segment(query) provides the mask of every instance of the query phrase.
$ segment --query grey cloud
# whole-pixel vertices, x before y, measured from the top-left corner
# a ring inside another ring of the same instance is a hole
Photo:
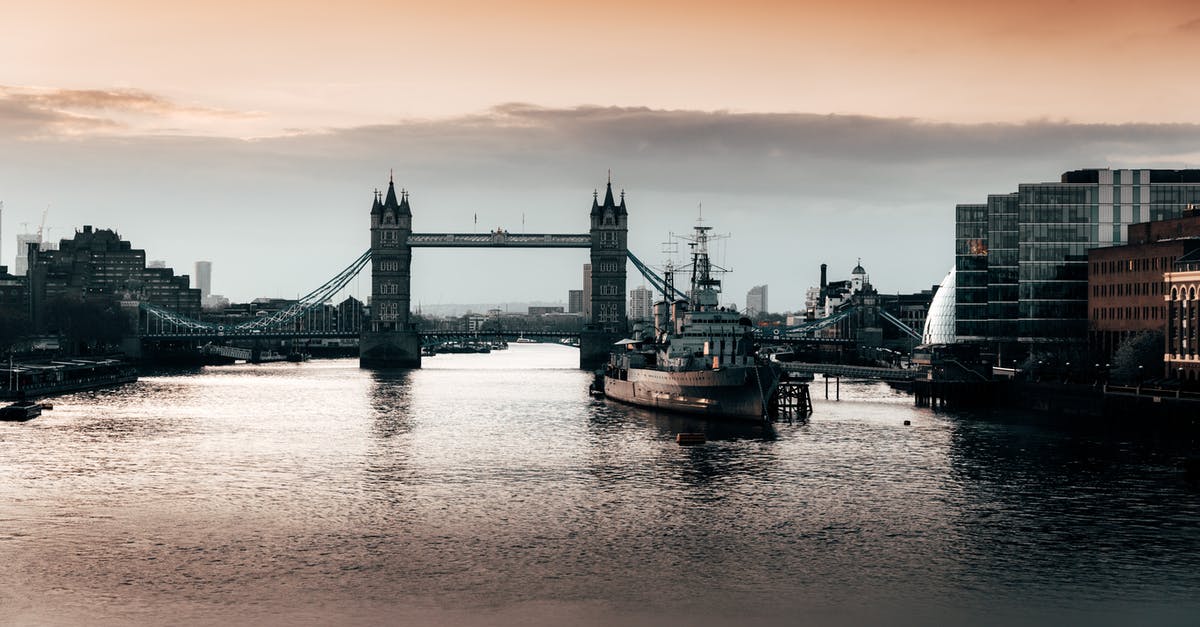
[[[254,114],[211,108],[182,105],[156,94],[134,89],[89,89],[85,90],[67,89],[36,89],[0,85],[0,123],[9,124],[15,121],[23,121],[22,128],[39,131],[43,134],[76,134],[80,132],[128,128],[128,125],[112,120],[111,116],[132,115],[154,118],[174,114],[183,114],[233,119],[248,117]]]
[[[73,135],[85,132],[119,129],[121,125],[111,120],[101,117],[82,115],[40,107],[21,100],[0,97],[0,136],[17,139],[55,135]]]
[[[860,255],[881,290],[915,290],[938,282],[952,261],[954,203],[983,201],[987,194],[1014,191],[1021,182],[1057,180],[1063,170],[1087,167],[1183,167],[1200,144],[1200,126],[1143,124],[1087,125],[1046,119],[1017,124],[949,124],[865,116],[683,111],[591,106],[556,109],[509,103],[476,115],[300,133],[259,139],[107,136],[69,141],[0,142],[0,157],[13,166],[0,173],[8,207],[39,207],[52,200],[61,225],[112,225],[150,253],[186,269],[197,258],[212,258],[222,273],[220,290],[236,298],[303,293],[361,252],[365,237],[362,225],[373,187],[385,185],[388,170],[395,167],[397,183],[412,189],[418,230],[470,230],[476,213],[481,225],[518,228],[525,216],[531,229],[568,230],[583,228],[592,190],[612,168],[616,184],[630,191],[633,248],[645,258],[654,255],[667,232],[687,229],[701,200],[718,228],[733,231],[728,260],[738,268],[727,292],[734,301],[752,284],[770,283],[773,307],[798,307],[818,263],[849,269]],[[528,272],[523,256],[502,256],[437,258],[414,283],[414,292],[427,303],[557,298],[578,278],[577,258],[566,256],[561,269],[545,268],[546,280],[529,286],[496,279]],[[0,112],[12,110],[24,126],[52,123],[55,113],[0,99]],[[322,242],[319,253],[297,254],[296,243]],[[1136,154],[1136,164],[1118,160]]]

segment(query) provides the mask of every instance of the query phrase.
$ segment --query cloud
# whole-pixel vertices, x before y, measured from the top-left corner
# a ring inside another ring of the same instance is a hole
[[[30,213],[11,218],[35,220],[46,202],[54,201],[54,221],[65,230],[85,224],[117,227],[137,245],[185,270],[196,259],[211,259],[224,271],[222,291],[236,298],[304,293],[361,251],[372,188],[386,185],[388,169],[395,169],[397,184],[411,189],[418,230],[455,231],[482,225],[569,233],[584,228],[592,191],[612,168],[615,186],[629,191],[632,248],[651,260],[667,233],[688,228],[700,200],[717,228],[734,232],[728,258],[739,270],[728,287],[735,298],[751,285],[768,283],[780,307],[797,308],[819,262],[848,270],[860,255],[877,285],[888,292],[924,288],[940,280],[953,259],[953,212],[955,203],[983,202],[988,194],[1014,192],[1020,183],[1058,180],[1063,171],[1089,167],[1184,167],[1197,165],[1200,124],[1081,124],[1060,120],[1035,120],[1019,124],[949,124],[909,118],[589,106],[554,108],[511,102],[471,115],[345,128],[294,130],[285,135],[255,139],[138,134],[130,128],[63,141],[0,142],[0,159],[11,165],[0,173],[8,207]],[[508,285],[497,277],[521,276],[529,270],[520,254],[438,257],[431,252],[413,291],[430,302],[480,302],[518,298],[554,298],[577,280],[577,259],[568,256],[563,268],[548,268],[544,283]],[[0,130],[103,125],[109,117],[86,118],[22,101],[0,98]]]
[[[1177,25],[1175,30],[1189,34],[1195,35],[1196,34],[1200,34],[1200,18],[1196,18],[1191,20],[1178,25]]]
[[[76,136],[85,134],[122,132],[132,134],[145,134],[163,130],[160,125],[178,118],[198,118],[237,119],[249,117],[253,114],[213,108],[182,105],[162,96],[135,89],[47,89],[0,85],[0,129],[19,132],[20,137],[40,137],[58,135]]]

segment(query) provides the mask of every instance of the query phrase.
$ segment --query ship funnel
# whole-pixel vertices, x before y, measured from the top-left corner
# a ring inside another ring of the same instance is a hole
[[[654,304],[653,309],[653,317],[655,337],[660,338],[668,331],[670,322],[670,315],[669,306],[666,301],[661,301]]]

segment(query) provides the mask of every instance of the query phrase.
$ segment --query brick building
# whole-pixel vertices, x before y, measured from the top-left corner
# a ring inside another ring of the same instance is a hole
[[[1088,278],[1089,346],[1095,358],[1109,360],[1122,342],[1131,336],[1146,331],[1165,331],[1167,327],[1169,286],[1164,276],[1171,273],[1176,262],[1200,249],[1200,215],[1191,210],[1185,217],[1128,225],[1128,245],[1088,250]]]
[[[1171,269],[1165,276],[1165,292],[1163,300],[1166,306],[1166,353],[1164,357],[1164,365],[1167,378],[1176,378],[1191,386],[1200,380],[1200,329],[1200,245],[1189,253],[1176,260]]]

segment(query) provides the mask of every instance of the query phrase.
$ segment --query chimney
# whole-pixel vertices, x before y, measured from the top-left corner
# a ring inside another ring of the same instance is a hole
[[[826,295],[827,285],[827,264],[822,263],[820,266],[820,293],[822,298]]]

